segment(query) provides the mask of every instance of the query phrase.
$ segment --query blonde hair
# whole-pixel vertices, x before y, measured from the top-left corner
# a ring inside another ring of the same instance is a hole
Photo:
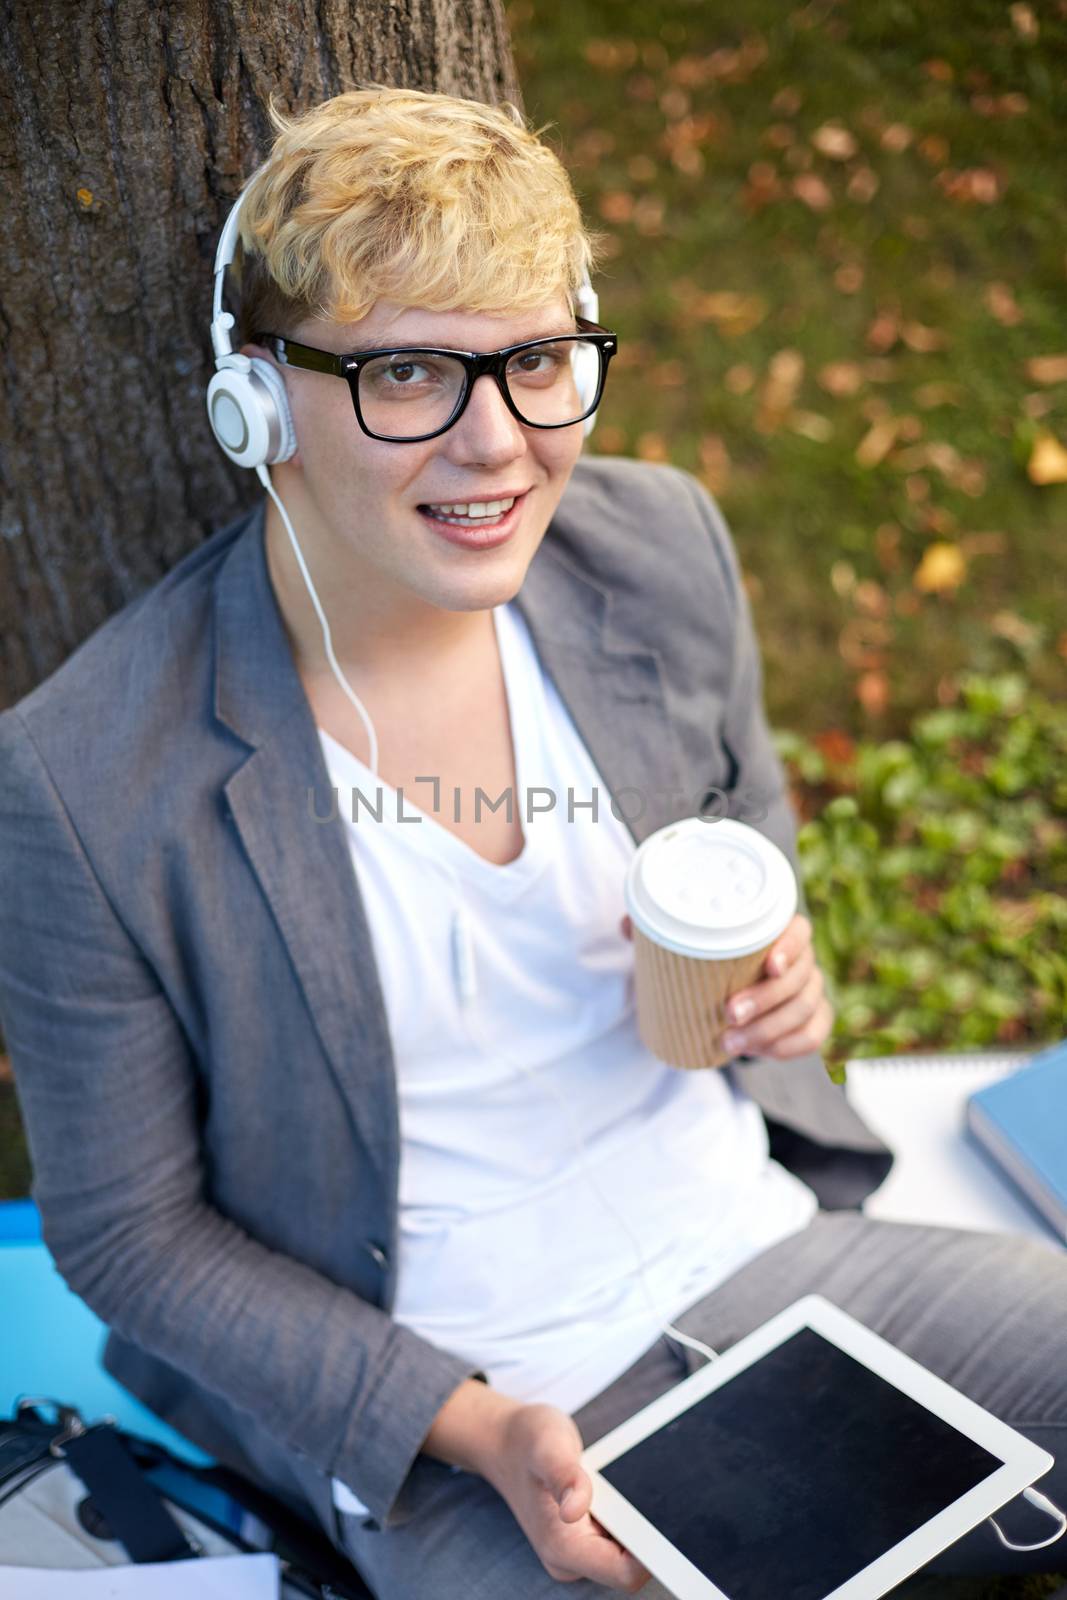
[[[270,157],[250,182],[241,210],[236,268],[241,286],[240,334],[246,342],[258,331],[284,333],[309,316],[344,323],[358,321],[380,299],[442,311],[457,309],[500,314],[533,310],[562,292],[574,309],[574,292],[593,267],[600,238],[587,232],[568,176],[560,161],[510,103],[504,109],[453,96],[374,84],[341,94],[299,116],[288,118],[271,103],[270,113],[277,135]]]

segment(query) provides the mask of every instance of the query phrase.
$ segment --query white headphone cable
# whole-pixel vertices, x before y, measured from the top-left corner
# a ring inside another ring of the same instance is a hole
[[[328,621],[321,605],[286,509],[273,486],[268,469],[264,464],[256,467],[256,474],[280,513],[320,624],[327,659],[337,681],[360,715],[370,741],[369,769],[378,777],[378,740],[369,714],[346,680],[335,657]]]

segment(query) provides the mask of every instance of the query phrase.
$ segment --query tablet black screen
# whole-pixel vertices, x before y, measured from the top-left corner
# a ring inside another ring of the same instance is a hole
[[[600,1471],[603,1477],[732,1600],[820,1600],[1001,1466],[1000,1460],[811,1329],[803,1329]]]

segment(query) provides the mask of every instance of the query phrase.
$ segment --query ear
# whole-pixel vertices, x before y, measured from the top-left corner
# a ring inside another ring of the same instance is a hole
[[[258,359],[268,364],[274,369],[285,395],[287,405],[291,408],[292,403],[286,373],[274,356],[266,347],[247,342],[241,346],[239,353],[251,359]],[[272,472],[283,470],[287,467],[302,468],[302,459],[297,435],[297,447],[293,454],[285,461],[277,463],[270,468]]]

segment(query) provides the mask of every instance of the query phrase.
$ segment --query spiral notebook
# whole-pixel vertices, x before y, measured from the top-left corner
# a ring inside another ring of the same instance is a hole
[[[966,1135],[966,1106],[970,1095],[1008,1076],[1039,1052],[1031,1050],[1023,1052],[985,1052],[894,1056],[849,1060],[845,1093],[862,1120],[894,1151],[895,1163],[885,1183],[864,1203],[864,1214],[886,1220],[1028,1235],[1063,1245],[1054,1232]]]

